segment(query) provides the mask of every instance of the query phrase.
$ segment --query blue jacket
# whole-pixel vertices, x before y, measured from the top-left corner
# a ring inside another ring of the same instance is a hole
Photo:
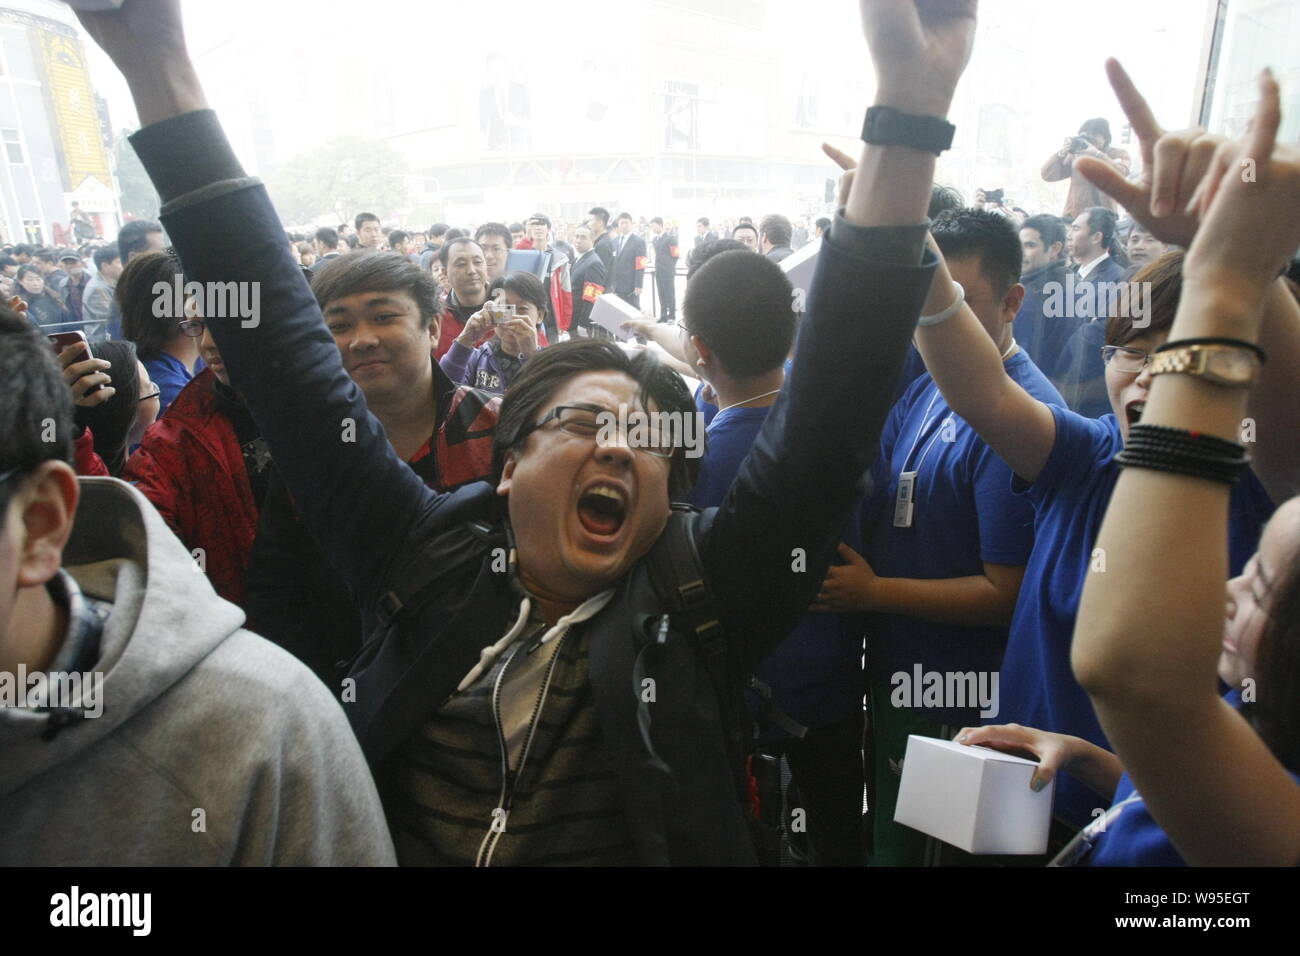
[[[715,685],[690,636],[671,626],[656,654],[659,692],[648,731],[638,725],[637,632],[663,619],[644,558],[622,580],[613,599],[587,622],[591,685],[607,760],[617,776],[629,829],[643,864],[744,864],[756,862],[728,750],[721,695],[738,693],[753,665],[781,641],[808,607],[826,574],[861,477],[873,461],[899,370],[934,272],[934,257],[921,252],[925,226],[858,230],[845,223],[823,248],[790,378],[725,501],[696,517],[700,563],[726,636],[726,686]],[[397,457],[342,364],[311,291],[284,244],[282,227],[263,186],[245,176],[211,112],[204,109],[139,130],[131,140],[164,201],[162,219],[192,280],[260,282],[263,322],[249,329],[237,319],[214,319],[209,323],[231,377],[262,430],[306,523],[356,595],[366,622],[381,620],[395,572],[413,555],[448,568],[397,630],[365,649],[352,671],[356,701],[345,705],[363,747],[381,782],[383,763],[513,621],[519,600],[510,576],[492,571],[502,500],[486,482],[443,495],[430,489]],[[341,426],[356,440],[340,441]]]

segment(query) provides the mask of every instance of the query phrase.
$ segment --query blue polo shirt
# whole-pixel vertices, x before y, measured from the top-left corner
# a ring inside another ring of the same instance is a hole
[[[1112,458],[1123,447],[1119,426],[1113,414],[1095,420],[1055,406],[1056,439],[1045,467],[1032,485],[1013,478],[1013,485],[1036,509],[1036,541],[1026,571],[1009,636],[1001,677],[1002,713],[993,723],[1013,722],[1049,731],[1078,736],[1111,750],[1086,693],[1074,678],[1070,662],[1071,639],[1085,577],[1092,562],[1096,536],[1120,471]],[[1274,507],[1254,474],[1248,472],[1232,491],[1228,531],[1230,570],[1235,576],[1256,550],[1261,529]],[[1080,828],[1089,822],[1100,798],[1089,789],[1063,772],[1057,780],[1055,815]],[[1159,586],[1159,569],[1152,569],[1152,586]],[[1141,621],[1134,622],[1134,636],[1141,637]]]
[[[1124,773],[1119,781],[1105,828],[1094,837],[1091,850],[1078,861],[1079,866],[1186,866],[1185,862],[1160,826],[1151,815],[1128,774]],[[1238,710],[1242,705],[1240,691],[1234,690],[1225,695],[1225,699]],[[1291,776],[1300,785],[1300,776],[1293,772]],[[1213,815],[1207,812],[1207,825]]]
[[[821,727],[861,711],[863,695],[861,664],[861,620],[859,616],[808,612],[787,639],[756,668],[756,676],[771,688],[773,705],[807,728]],[[720,505],[768,416],[770,407],[728,409],[715,415],[707,429],[707,451],[703,459],[697,485],[686,500],[701,509]],[[861,548],[861,501],[857,502],[850,517],[842,539],[857,551]]]
[[[878,576],[915,579],[947,579],[984,574],[983,564],[1025,565],[1034,544],[1034,507],[1011,490],[1011,470],[947,404],[929,372],[920,373],[893,408],[882,435],[880,454],[872,470],[873,490],[868,506],[868,540],[864,556]],[[1007,643],[1007,628],[941,624],[894,614],[876,614],[869,617],[867,669],[872,680],[888,682],[893,673],[913,674],[918,663],[923,672],[997,672]],[[1005,362],[1006,374],[1041,402],[1063,404],[1061,396],[1024,351],[1018,351]],[[911,527],[895,527],[895,510],[900,474],[916,471]],[[952,701],[942,708],[913,708],[932,719],[947,723],[977,722],[979,717],[968,708],[955,708]]]
[[[152,382],[160,388],[160,405],[159,418],[163,414],[182,389],[192,380],[194,373],[178,359],[168,353],[164,352],[155,358],[142,361]],[[204,367],[200,361],[196,364],[198,371]]]

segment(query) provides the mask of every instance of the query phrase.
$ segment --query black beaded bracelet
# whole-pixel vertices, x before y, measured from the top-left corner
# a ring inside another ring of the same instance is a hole
[[[1197,345],[1219,345],[1243,349],[1253,352],[1258,358],[1262,366],[1267,360],[1267,353],[1257,344],[1238,339],[1223,337],[1194,337],[1168,341],[1155,349],[1155,353],[1164,352],[1179,348]]]
[[[1205,433],[1151,423],[1137,422],[1129,430],[1128,444],[1150,442],[1173,443],[1181,447],[1189,447],[1200,453],[1216,454],[1235,457],[1244,454],[1245,450],[1241,444]]]
[[[1115,456],[1116,463],[1123,467],[1137,467],[1168,472],[1230,485],[1236,484],[1250,463],[1243,446],[1220,438],[1186,430],[1151,424],[1136,423],[1131,429],[1125,448]]]

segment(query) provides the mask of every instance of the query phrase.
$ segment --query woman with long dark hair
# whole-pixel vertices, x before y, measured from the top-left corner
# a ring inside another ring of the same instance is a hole
[[[192,379],[199,356],[198,339],[181,329],[187,317],[171,300],[170,292],[180,274],[180,263],[170,251],[137,254],[126,267],[118,281],[115,295],[122,311],[122,336],[134,343],[150,377],[160,388],[161,415],[183,387]],[[164,294],[168,308],[156,308],[160,300],[154,289],[160,283],[170,291]]]
[[[93,405],[78,403],[76,409],[76,423],[92,432],[95,453],[100,457],[111,475],[120,476],[125,466],[130,449],[139,444],[144,432],[159,414],[159,389],[150,379],[147,369],[138,359],[135,344],[123,341],[107,341],[94,344],[95,359],[111,363],[105,373],[112,383],[104,387],[113,393],[105,400]],[[78,393],[74,384],[74,399]]]

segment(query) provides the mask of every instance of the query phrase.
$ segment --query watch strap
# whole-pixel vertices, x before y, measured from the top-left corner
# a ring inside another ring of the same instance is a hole
[[[877,145],[902,145],[938,155],[951,147],[956,126],[939,117],[906,113],[889,106],[872,106],[867,111],[861,136],[863,141]]]

